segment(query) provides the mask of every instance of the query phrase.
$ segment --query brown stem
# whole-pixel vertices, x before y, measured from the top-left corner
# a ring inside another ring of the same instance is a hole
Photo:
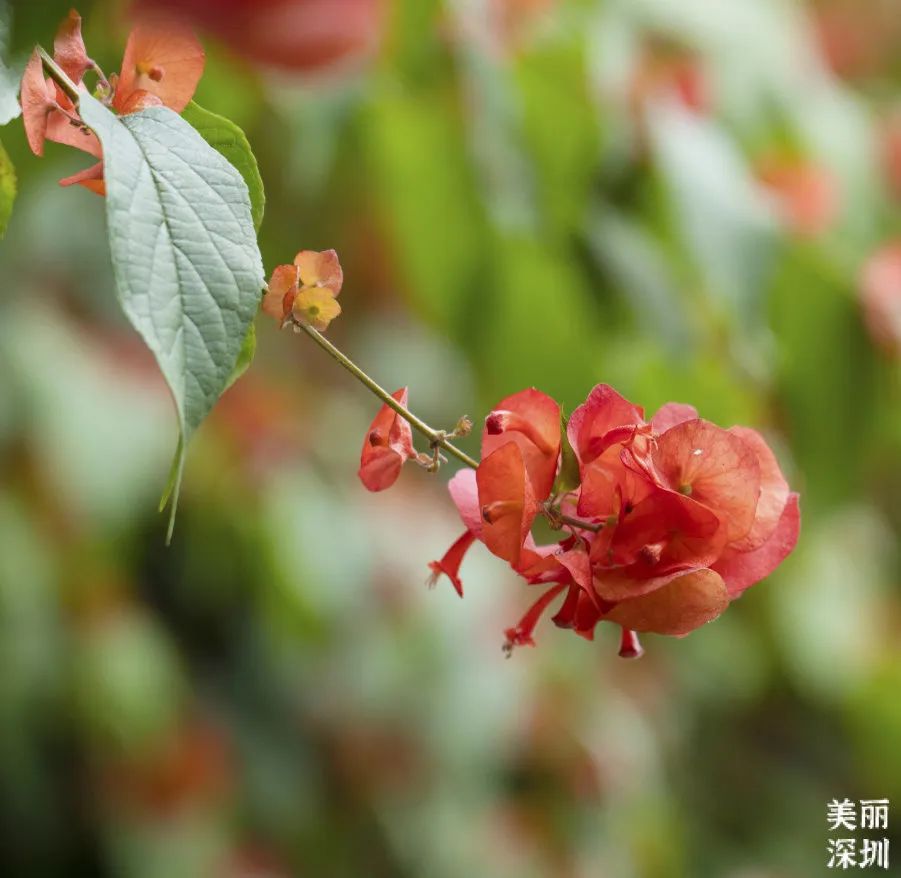
[[[77,87],[68,76],[45,50],[41,46],[37,46],[36,49],[41,59],[44,70],[49,77],[54,81],[73,103],[76,108],[79,106],[79,92]]]

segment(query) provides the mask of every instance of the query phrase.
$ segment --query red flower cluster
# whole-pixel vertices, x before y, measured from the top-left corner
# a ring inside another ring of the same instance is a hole
[[[795,547],[799,530],[798,494],[791,493],[773,453],[759,433],[745,427],[722,428],[699,418],[693,407],[669,402],[647,421],[642,410],[605,385],[597,385],[561,431],[561,409],[555,401],[533,388],[504,399],[485,421],[479,469],[460,471],[448,487],[467,529],[442,559],[430,565],[435,577],[445,573],[462,596],[459,568],[466,550],[477,538],[542,593],[517,625],[507,631],[507,647],[533,643],[532,634],[541,616],[558,597],[562,600],[552,621],[591,640],[599,621],[611,621],[623,627],[621,655],[641,654],[634,631],[682,636],[716,617],[747,588],[769,574]],[[536,546],[530,531],[539,513],[567,529],[567,536],[554,545]],[[399,442],[392,475],[407,456],[405,442]]]
[[[180,113],[190,102],[203,71],[205,60],[203,49],[192,32],[180,25],[154,20],[139,23],[129,35],[119,75],[111,77],[103,99],[121,116],[153,106],[164,105]],[[99,159],[103,154],[97,136],[81,123],[73,103],[63,91],[44,75],[41,57],[36,49],[25,67],[20,94],[24,125],[29,145],[36,155],[42,155],[45,139],[78,148]],[[60,26],[54,41],[54,60],[79,89],[84,89],[83,78],[87,71],[98,67],[87,55],[81,32],[81,18],[73,9]],[[60,181],[63,186],[79,184],[101,195],[106,194],[101,161],[83,171]]]

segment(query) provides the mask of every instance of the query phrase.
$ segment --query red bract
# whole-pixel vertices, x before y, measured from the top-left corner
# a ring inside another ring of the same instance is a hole
[[[195,36],[181,25],[156,21],[139,23],[129,36],[119,77],[111,77],[112,92],[107,99],[114,110],[123,115],[162,104],[180,113],[191,100],[204,67],[204,52]],[[44,78],[40,56],[35,50],[23,76],[20,98],[29,146],[35,154],[42,155],[44,139],[72,146],[101,159],[102,151],[96,135],[80,122],[73,102],[60,88]],[[54,40],[54,59],[78,89],[85,89],[82,80],[86,72],[96,66],[88,56],[81,35],[81,17],[73,9],[61,25]],[[101,195],[105,194],[102,161],[59,182],[64,186],[80,184]]]
[[[552,622],[591,640],[598,622],[608,621],[623,627],[620,654],[629,658],[641,654],[635,631],[681,636],[718,616],[746,588],[770,574],[795,547],[799,531],[798,495],[791,493],[773,452],[760,434],[743,426],[726,430],[699,418],[692,406],[668,402],[646,423],[642,410],[605,385],[598,385],[568,421],[567,436],[579,462],[580,485],[551,491],[562,452],[552,428],[559,413],[556,403],[533,389],[507,398],[487,417],[482,460],[476,471],[460,471],[448,486],[467,529],[441,562],[432,562],[433,573],[446,573],[462,594],[459,569],[463,553],[478,539],[540,593],[517,625],[507,630],[505,648],[533,644],[537,621],[555,605]],[[537,547],[529,530],[540,512],[568,534],[556,544]]]
[[[838,181],[829,169],[810,160],[773,156],[761,162],[757,170],[758,178],[775,198],[778,212],[789,229],[803,237],[814,237],[829,229],[837,220],[841,206],[841,200]]]
[[[20,99],[26,136],[29,146],[36,155],[43,155],[44,142],[46,138],[49,115],[57,109],[55,91],[49,81],[45,79],[41,57],[35,49],[26,65],[23,75],[20,91]]]
[[[94,65],[87,55],[81,31],[81,18],[75,10],[70,10],[69,14],[59,27],[54,42],[54,59],[74,83],[80,84],[86,72]],[[60,101],[68,101],[67,97],[60,92]]]
[[[492,552],[515,566],[519,563],[521,551],[538,511],[538,507],[531,481],[527,474],[523,453],[517,443],[509,442],[500,446],[483,460],[476,471],[476,478],[482,521],[481,538]]]
[[[382,491],[394,484],[398,477],[403,463],[416,455],[412,442],[412,432],[409,423],[392,408],[385,403],[371,424],[364,441],[358,475],[367,489],[374,492]],[[396,391],[392,395],[403,407],[407,405],[408,391],[406,387]]]
[[[547,497],[552,487],[556,473],[561,443],[560,406],[548,396],[532,388],[504,398],[486,418],[482,439],[482,458],[486,458],[503,445],[513,442],[520,448],[524,465],[535,496],[540,501]]]
[[[651,459],[661,484],[678,493],[690,496],[716,513],[725,528],[728,543],[746,536],[753,523],[760,489],[760,469],[755,451],[736,436],[706,421],[698,419],[678,424],[658,437]]]
[[[441,574],[446,575],[451,581],[459,596],[463,597],[463,587],[459,575],[459,570],[466,552],[475,540],[475,534],[467,529],[452,545],[440,560],[428,563],[431,573],[428,581],[430,586],[434,586]]]
[[[113,107],[120,113],[131,112],[148,103],[148,95],[177,112],[181,112],[191,100],[204,70],[205,58],[203,48],[190,30],[172,21],[150,20],[137,24],[129,35],[113,100]]]
[[[255,64],[303,72],[318,72],[371,54],[377,45],[387,4],[381,0],[251,0],[138,0],[136,7],[143,12],[152,13],[165,12],[219,37],[235,52]]]
[[[888,356],[896,358],[901,356],[901,241],[895,241],[878,249],[868,260],[861,271],[860,298],[867,329],[872,339]]]

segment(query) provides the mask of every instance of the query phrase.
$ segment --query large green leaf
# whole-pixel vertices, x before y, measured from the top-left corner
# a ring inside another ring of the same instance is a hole
[[[103,146],[109,240],[118,295],[126,315],[151,349],[173,393],[183,439],[173,495],[173,519],[188,440],[227,386],[258,307],[264,280],[261,259],[256,241],[247,186],[238,171],[177,114],[160,106],[118,118],[89,95],[81,96],[81,116],[97,134]]]
[[[0,143],[0,239],[4,236],[11,213],[16,194],[16,177],[13,165],[1,142]]]
[[[12,68],[7,65],[8,58],[10,14],[9,6],[4,2],[0,0],[0,125],[5,125],[20,115],[21,111],[18,99],[19,85],[21,77],[21,64]]]
[[[19,84],[21,76],[21,69],[12,69],[8,67],[0,59],[0,125],[5,125],[21,114],[21,108],[18,99]]]
[[[228,160],[240,173],[248,189],[251,205],[251,212],[255,229],[259,230],[265,207],[265,197],[263,183],[256,160],[244,132],[235,124],[224,117],[208,111],[192,101],[182,113],[182,118],[190,124],[208,143]]]
[[[209,111],[192,101],[182,113],[182,117],[241,174],[248,189],[254,228],[258,232],[263,218],[265,206],[265,195],[263,182],[255,156],[242,129],[227,118]],[[252,323],[242,345],[241,354],[226,386],[231,386],[251,365],[256,349],[256,334]]]

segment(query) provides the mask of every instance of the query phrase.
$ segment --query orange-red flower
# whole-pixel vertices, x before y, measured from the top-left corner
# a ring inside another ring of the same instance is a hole
[[[129,114],[155,105],[165,105],[179,113],[191,100],[204,67],[204,52],[196,37],[182,25],[157,20],[139,22],[128,37],[120,75],[110,78],[111,93],[104,98],[119,115]],[[98,138],[79,120],[74,103],[57,85],[44,77],[40,55],[36,49],[25,68],[20,95],[27,140],[33,152],[42,156],[44,140],[49,140],[77,148],[101,159],[102,151]],[[81,18],[73,9],[60,26],[54,41],[54,59],[78,89],[84,89],[83,78],[86,72],[96,66],[87,54],[81,32]],[[105,191],[102,161],[59,182],[64,186],[80,184],[102,195]]]
[[[112,107],[122,115],[155,103],[160,103],[177,112],[184,110],[192,98],[203,72],[205,61],[204,49],[190,30],[169,20],[149,19],[137,24],[128,37],[120,71],[112,100]]]
[[[556,474],[561,444],[560,405],[533,387],[502,399],[486,419],[482,437],[482,459],[487,459],[495,450],[508,443],[515,443],[520,449],[524,466],[534,495],[538,501],[544,500],[550,493]]]
[[[384,0],[135,0],[140,11],[176,16],[218,37],[234,52],[253,64],[300,72],[323,73],[370,56],[378,43],[388,5]]]
[[[374,492],[382,491],[394,484],[398,477],[403,463],[416,455],[412,442],[412,432],[409,422],[386,404],[381,408],[370,426],[363,444],[360,467],[358,473],[359,477],[367,489]],[[391,395],[403,406],[407,407],[408,391],[405,386]]]
[[[442,558],[438,561],[433,561],[428,564],[431,574],[428,581],[430,586],[434,586],[441,574],[446,575],[451,581],[459,596],[463,597],[463,586],[459,574],[459,570],[466,553],[477,537],[468,528],[451,546]]]
[[[278,265],[274,270],[262,303],[262,311],[282,323],[291,315],[299,322],[308,325],[321,332],[326,330],[331,321],[342,312],[336,299],[343,285],[343,273],[336,251],[330,250],[321,252],[304,250],[297,254],[292,265]]]
[[[517,625],[506,631],[506,647],[534,644],[533,631],[541,617],[559,601],[552,622],[591,640],[598,622],[609,621],[622,627],[620,654],[631,658],[642,653],[636,631],[682,636],[716,617],[749,586],[770,574],[795,547],[799,531],[798,495],[791,492],[774,454],[760,433],[742,426],[726,430],[699,418],[692,406],[669,402],[646,422],[642,410],[605,385],[598,385],[568,421],[567,437],[579,463],[580,485],[552,489],[561,456],[557,404],[534,389],[506,398],[486,419],[482,461],[476,471],[459,472],[448,485],[467,530],[442,560],[431,565],[434,574],[446,573],[462,595],[459,571],[464,552],[478,539],[541,592]],[[569,534],[555,545],[536,546],[531,534],[532,522],[541,511],[567,528]]]

